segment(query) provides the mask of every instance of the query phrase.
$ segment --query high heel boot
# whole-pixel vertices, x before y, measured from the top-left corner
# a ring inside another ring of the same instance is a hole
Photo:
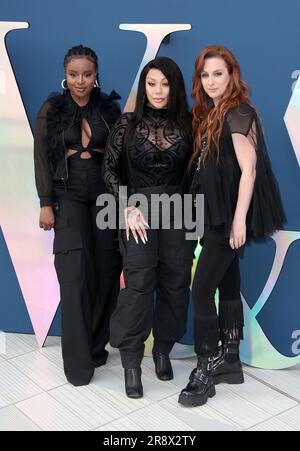
[[[173,372],[171,363],[170,358],[168,354],[164,354],[157,352],[153,352],[153,358],[155,366],[155,371],[158,378],[163,381],[168,381],[173,379]]]
[[[143,397],[143,388],[142,384],[141,377],[142,372],[140,367],[133,369],[127,369],[126,367],[124,371],[125,375],[125,385],[126,393],[129,398],[137,399]]]

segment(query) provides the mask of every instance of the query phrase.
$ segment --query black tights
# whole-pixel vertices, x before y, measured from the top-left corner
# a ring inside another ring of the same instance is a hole
[[[244,324],[243,311],[243,306],[240,293],[240,281],[239,258],[236,252],[230,248],[229,244],[217,242],[217,241],[209,240],[205,241],[195,274],[192,291],[195,313],[195,350],[197,355],[206,357],[215,354],[218,350],[219,339],[224,340],[224,336],[230,337],[238,340],[243,338],[243,328]],[[216,291],[219,287],[219,316],[217,313],[216,305],[214,301]]]

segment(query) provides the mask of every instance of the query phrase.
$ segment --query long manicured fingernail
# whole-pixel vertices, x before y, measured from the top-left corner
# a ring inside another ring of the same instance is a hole
[[[139,244],[138,242],[138,238],[135,238],[136,243]]]
[[[146,234],[145,237],[146,242],[148,242],[148,238]]]

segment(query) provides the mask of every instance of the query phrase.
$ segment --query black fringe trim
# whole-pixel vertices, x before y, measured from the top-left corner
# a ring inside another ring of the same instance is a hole
[[[224,343],[224,340],[227,341],[227,339],[232,340],[242,340],[243,338],[244,319],[243,304],[239,298],[238,300],[224,301],[220,301],[219,308],[219,324],[221,335],[221,339]]]

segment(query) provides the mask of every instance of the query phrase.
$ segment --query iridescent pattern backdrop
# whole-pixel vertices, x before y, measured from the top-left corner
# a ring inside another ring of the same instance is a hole
[[[0,182],[1,195],[0,216],[0,223],[19,283],[39,344],[43,345],[59,304],[59,291],[53,264],[52,247],[53,236],[40,231],[38,224],[39,207],[35,190],[33,164],[33,137],[5,45],[5,36],[9,31],[28,28],[28,22],[0,22],[0,169],[1,173]],[[257,320],[259,314],[269,301],[285,262],[289,249],[300,237],[300,231],[281,231],[272,238],[277,246],[271,271],[264,288],[251,309],[247,300],[243,295],[245,318],[245,339],[242,345],[242,358],[245,363],[257,367],[275,369],[290,367],[300,362],[300,355],[293,357],[285,357],[271,344]],[[144,65],[151,59],[155,57],[165,36],[178,31],[187,31],[191,29],[191,24],[121,24],[120,29],[127,32],[132,31],[142,33],[147,37],[146,50],[127,101],[124,111],[133,111],[139,76]],[[294,91],[284,119],[292,142],[297,159],[300,166],[300,80]],[[185,357],[193,354],[193,347],[177,343],[172,354],[176,358]],[[194,274],[201,249],[198,247],[196,253],[197,257],[193,269]],[[152,342],[151,337],[147,343],[147,352],[150,352]]]
[[[52,251],[52,235],[42,233],[38,226],[39,208],[34,179],[33,156],[33,137],[25,110],[5,46],[5,37],[7,33],[13,30],[28,28],[28,23],[21,23],[0,22],[0,166],[1,170],[0,185],[1,198],[0,211],[0,224],[9,252],[37,339],[40,345],[44,343],[59,303],[59,294],[57,280],[54,269]]]

